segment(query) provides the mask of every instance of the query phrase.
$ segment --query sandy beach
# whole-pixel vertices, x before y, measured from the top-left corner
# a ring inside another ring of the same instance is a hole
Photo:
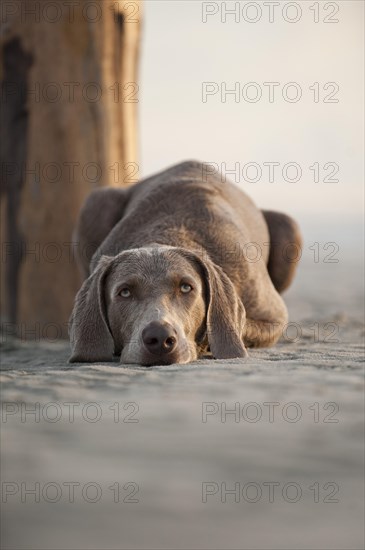
[[[314,265],[307,260],[302,263],[297,279],[286,296],[291,322],[281,342],[273,348],[251,351],[248,360],[202,361],[187,365],[146,368],[115,363],[68,365],[68,342],[16,342],[7,338],[2,348],[2,424],[4,445],[2,464],[3,513],[2,548],[7,549],[163,549],[288,549],[363,549],[364,479],[364,421],[362,284],[358,276],[362,266],[344,262]],[[342,285],[343,277],[351,284]]]

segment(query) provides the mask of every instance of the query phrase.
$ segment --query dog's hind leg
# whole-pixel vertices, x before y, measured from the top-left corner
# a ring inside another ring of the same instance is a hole
[[[281,293],[290,286],[295,273],[298,262],[301,256],[302,240],[299,228],[296,222],[290,217],[284,214],[272,211],[264,211],[263,212],[270,234],[270,250],[267,268],[271,279],[276,290]]]
[[[127,189],[108,188],[97,189],[89,195],[83,205],[80,212],[77,225],[73,237],[73,241],[78,264],[82,273],[85,278],[89,275],[89,266],[92,257],[101,244],[116,224],[122,218],[129,196]]]

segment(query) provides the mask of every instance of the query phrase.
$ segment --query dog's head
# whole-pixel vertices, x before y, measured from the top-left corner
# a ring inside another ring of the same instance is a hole
[[[245,320],[245,311],[232,283],[222,269],[211,261],[185,249],[166,246],[154,246],[124,251],[115,257],[103,256],[91,276],[85,281],[77,295],[70,323],[70,336],[72,351],[71,362],[111,361],[114,353],[121,354],[121,362],[148,365],[179,363],[187,363],[197,358],[202,351],[208,347],[215,358],[228,358],[243,357],[247,354],[241,338]]]

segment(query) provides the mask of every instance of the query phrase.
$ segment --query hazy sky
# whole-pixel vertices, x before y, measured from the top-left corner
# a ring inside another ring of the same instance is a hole
[[[227,174],[251,195],[259,206],[287,211],[307,222],[320,223],[324,220],[344,222],[360,220],[363,209],[363,83],[363,17],[364,5],[362,1],[318,2],[280,2],[280,6],[268,7],[266,2],[236,2],[164,1],[146,0],[144,4],[142,53],[140,73],[140,107],[139,114],[141,175],[146,176],[181,160],[192,158],[216,164],[225,171],[238,167],[241,175]],[[227,15],[224,23],[224,9],[233,9],[236,3],[239,9],[235,15]],[[228,94],[224,103],[224,86],[229,90],[237,90],[237,95]],[[209,93],[203,102],[203,86]],[[326,177],[340,182],[323,181]]]

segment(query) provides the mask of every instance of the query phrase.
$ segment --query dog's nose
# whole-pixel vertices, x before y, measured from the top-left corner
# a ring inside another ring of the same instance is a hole
[[[161,355],[170,353],[175,350],[177,343],[177,334],[175,329],[168,323],[151,322],[142,330],[142,340],[147,350],[154,355]]]

